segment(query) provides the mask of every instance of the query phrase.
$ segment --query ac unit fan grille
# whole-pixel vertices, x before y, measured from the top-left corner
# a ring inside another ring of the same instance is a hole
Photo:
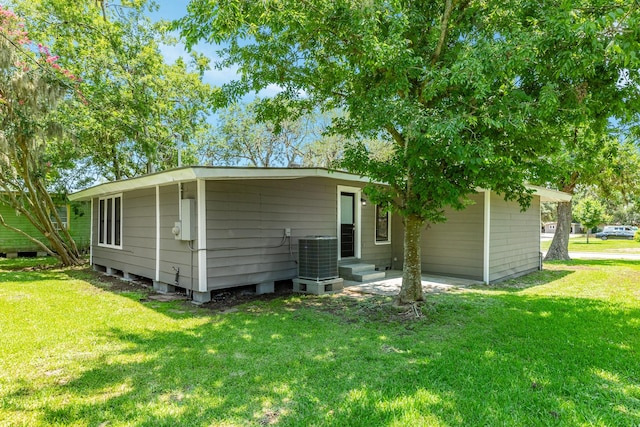
[[[337,238],[329,236],[310,236],[299,239],[299,277],[304,279],[317,280],[325,280],[338,278]]]

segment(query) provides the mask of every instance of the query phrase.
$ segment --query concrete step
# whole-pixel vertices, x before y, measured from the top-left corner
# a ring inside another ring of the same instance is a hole
[[[386,275],[384,271],[375,271],[375,264],[359,263],[355,263],[351,264],[344,264],[339,266],[340,277],[348,280],[360,282],[384,279]]]
[[[375,271],[375,264],[357,263],[352,264],[344,264],[339,266],[339,270],[342,275],[343,271],[346,274],[352,274],[365,271]]]
[[[386,275],[385,271],[380,271],[370,270],[372,271],[367,271],[356,273],[352,275],[354,281],[363,282],[367,281],[380,280],[385,279]]]

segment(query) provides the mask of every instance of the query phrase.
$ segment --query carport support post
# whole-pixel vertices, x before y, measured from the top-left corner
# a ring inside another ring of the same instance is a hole
[[[197,190],[197,245],[198,267],[198,291],[201,293],[208,293],[210,301],[210,292],[207,292],[208,288],[207,263],[207,244],[206,197],[206,181],[202,179],[196,180]]]
[[[483,240],[484,238],[483,253],[483,280],[485,284],[489,284],[490,280],[490,237],[491,235],[490,230],[491,216],[490,207],[490,203],[491,195],[490,190],[485,190],[484,195],[484,233]]]

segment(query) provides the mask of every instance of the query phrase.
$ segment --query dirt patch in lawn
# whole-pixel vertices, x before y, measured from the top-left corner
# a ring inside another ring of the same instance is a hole
[[[107,275],[102,273],[94,272],[93,276],[94,276],[93,284],[100,287],[113,292],[137,292],[150,294],[154,293],[152,288],[152,284],[142,280],[125,280],[120,277]]]
[[[274,287],[274,293],[257,295],[254,290],[254,286],[250,286],[226,289],[212,292],[212,300],[199,306],[216,312],[229,312],[231,308],[240,305],[257,301],[268,301],[280,298],[285,298],[292,294],[292,287],[291,283],[283,282],[285,283],[277,283]],[[113,292],[133,292],[145,294],[141,299],[142,303],[148,301],[165,302],[178,300],[191,301],[189,295],[178,288],[178,292],[166,294],[157,293],[153,289],[152,281],[144,279],[126,280],[118,276],[112,276],[97,272],[92,272],[92,283],[101,288]]]
[[[281,298],[285,298],[293,294],[292,283],[285,281],[284,282],[276,283],[274,287],[274,293],[263,294],[259,295],[254,292],[254,286],[250,286],[226,289],[217,291],[212,291],[212,300],[202,305],[202,307],[215,311],[224,312],[229,312],[229,309],[239,305],[259,301],[269,301]]]

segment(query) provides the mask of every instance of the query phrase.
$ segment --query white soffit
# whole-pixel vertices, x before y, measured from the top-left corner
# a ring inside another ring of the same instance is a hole
[[[534,190],[534,194],[540,196],[542,202],[567,202],[571,201],[572,197],[570,194],[561,191],[549,189],[543,187],[528,185],[526,187]]]
[[[542,187],[527,184],[524,186],[528,189],[533,190],[533,194],[539,196],[543,202],[566,202],[571,201],[572,197],[570,194],[561,191],[549,189]],[[487,190],[479,188],[476,189],[477,192],[486,192]]]

